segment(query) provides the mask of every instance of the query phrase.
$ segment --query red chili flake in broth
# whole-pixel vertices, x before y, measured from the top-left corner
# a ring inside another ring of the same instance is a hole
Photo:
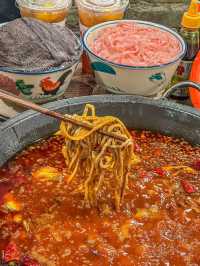
[[[159,149],[155,149],[154,151],[154,155],[158,157],[160,157],[161,153],[161,150]]]
[[[23,266],[40,266],[40,264],[35,260],[26,256],[26,257],[23,258]]]
[[[141,147],[136,143],[134,143],[134,151],[138,153],[142,151]]]
[[[6,248],[3,253],[3,260],[6,262],[15,261],[19,261],[20,257],[20,253],[18,249],[16,244],[14,242],[10,242],[6,247]]]
[[[5,194],[9,192],[10,191],[12,187],[12,183],[10,182],[6,183],[8,182],[3,183],[3,181],[0,186],[0,205],[3,203]]]
[[[192,165],[192,167],[196,170],[200,171],[200,159],[198,160],[196,160]]]
[[[153,176],[151,172],[149,172],[142,170],[140,173],[140,177],[149,181],[151,181],[153,178]]]
[[[186,180],[181,180],[181,184],[183,188],[186,193],[193,193],[197,191],[197,189],[191,184]]]
[[[19,185],[23,184],[26,180],[28,178],[22,173],[20,172],[22,171],[18,171],[15,176],[16,177],[14,177],[16,181],[18,184]]]
[[[162,168],[158,167],[154,169],[153,172],[162,177],[166,176],[165,175],[165,172]]]

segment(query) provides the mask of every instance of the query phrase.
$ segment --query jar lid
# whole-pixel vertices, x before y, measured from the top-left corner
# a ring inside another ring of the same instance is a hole
[[[94,11],[100,12],[111,11],[118,9],[126,8],[128,6],[129,2],[129,0],[76,0],[76,2],[78,6],[82,6],[88,9],[90,9]]]
[[[23,7],[36,10],[51,11],[66,8],[71,6],[72,0],[16,0],[17,5]]]

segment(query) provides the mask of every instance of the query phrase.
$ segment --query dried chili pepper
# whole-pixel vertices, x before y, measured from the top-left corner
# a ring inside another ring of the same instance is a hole
[[[20,260],[20,254],[19,250],[17,246],[14,242],[10,242],[7,246],[3,253],[3,259],[5,262],[18,261]]]
[[[181,180],[181,184],[183,188],[186,193],[193,193],[197,191],[197,189],[191,184],[186,180]]]
[[[154,169],[153,172],[158,175],[162,177],[166,176],[165,175],[165,170],[161,169],[163,168],[158,167]]]

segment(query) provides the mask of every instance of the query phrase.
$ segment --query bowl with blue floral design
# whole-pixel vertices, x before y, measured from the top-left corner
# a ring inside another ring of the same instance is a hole
[[[68,28],[57,25],[53,25],[36,20],[27,18],[21,18],[10,22],[0,27],[0,41],[1,45],[0,50],[0,88],[8,92],[36,103],[43,103],[55,100],[64,94],[80,61],[83,49],[82,43],[76,35]]]
[[[75,62],[72,66],[64,68],[53,68],[49,70],[38,72],[28,71],[24,71],[6,68],[0,68],[0,87],[8,92],[36,103],[43,103],[55,100],[64,94],[66,89],[67,89],[74,73],[77,67],[79,62]]]
[[[96,81],[110,92],[120,94],[131,94],[152,97],[156,97],[164,92],[166,88],[169,84],[179,64],[185,53],[186,49],[184,41],[180,35],[174,31],[164,26],[154,23],[144,21],[132,20],[120,20],[116,21],[111,21],[99,24],[88,29],[83,38],[83,45],[90,59],[91,66],[95,74]],[[121,38],[119,29],[131,26],[132,34],[127,34],[126,39]],[[146,59],[140,62],[135,54],[139,52],[142,59],[145,54]],[[134,24],[138,27],[137,31],[140,31],[141,36],[134,36],[136,31]],[[123,50],[123,46],[128,47],[125,54]],[[111,39],[112,34],[117,37],[113,40]],[[145,53],[142,54],[143,47],[145,47]],[[166,57],[166,63],[162,57],[162,55]],[[178,46],[177,51],[175,50],[174,45]],[[148,37],[148,32],[151,32],[151,36]],[[107,47],[111,47],[109,53]],[[164,36],[163,41],[160,36]],[[136,42],[138,47],[134,46]],[[169,44],[167,42],[169,38]],[[157,42],[159,44],[155,46]],[[105,35],[103,40],[103,35]]]

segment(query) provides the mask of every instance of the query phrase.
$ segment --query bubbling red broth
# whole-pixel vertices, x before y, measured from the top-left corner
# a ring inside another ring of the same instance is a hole
[[[0,248],[1,256],[0,265],[45,266],[62,266],[66,265],[79,266],[101,266],[130,266],[164,265],[199,266],[200,264],[200,147],[194,147],[185,141],[145,131],[130,130],[135,143],[134,153],[140,158],[140,162],[133,166],[122,205],[119,211],[112,209],[105,208],[103,213],[94,208],[85,208],[83,195],[74,192],[78,178],[74,179],[72,183],[67,184],[67,171],[65,162],[61,151],[64,141],[63,137],[55,136],[37,143],[23,151],[0,169]]]
[[[125,23],[119,23],[116,25],[107,27],[102,29],[98,31],[96,38],[90,43],[90,47],[93,52],[98,56],[109,61],[114,63],[132,66],[152,66],[164,64],[171,62],[178,56],[181,51],[181,47],[180,42],[177,38],[170,33],[161,29],[144,25],[140,25],[132,22],[127,22]]]

